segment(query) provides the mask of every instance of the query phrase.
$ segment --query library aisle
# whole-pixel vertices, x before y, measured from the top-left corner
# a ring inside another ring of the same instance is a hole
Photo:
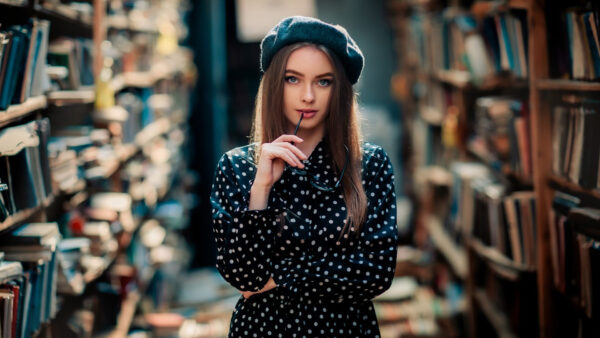
[[[231,315],[242,294],[224,280],[217,269],[210,194],[217,161],[225,151],[248,143],[260,77],[260,40],[277,21],[291,15],[311,16],[344,26],[365,54],[365,68],[356,86],[364,140],[383,146],[393,163],[397,201],[397,252],[392,286],[372,298],[381,338],[496,337],[600,338],[600,23],[600,4],[592,0],[370,0],[0,0],[0,338],[45,337],[228,337]]]

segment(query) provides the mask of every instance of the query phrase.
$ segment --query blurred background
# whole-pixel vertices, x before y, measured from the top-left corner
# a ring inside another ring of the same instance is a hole
[[[344,26],[365,54],[365,66],[356,86],[365,140],[381,145],[391,157],[395,171],[399,236],[396,275],[390,289],[374,300],[382,337],[600,337],[600,161],[600,100],[600,10],[595,1],[475,0],[0,0],[0,337],[227,337],[232,310],[241,295],[218,274],[209,198],[216,162],[226,150],[248,144],[255,99],[260,79],[260,40],[281,18],[301,14]]]

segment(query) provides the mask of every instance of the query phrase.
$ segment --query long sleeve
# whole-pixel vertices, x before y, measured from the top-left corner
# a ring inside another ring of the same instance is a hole
[[[226,281],[239,290],[248,291],[259,291],[271,277],[272,271],[270,255],[277,229],[279,210],[271,198],[267,208],[262,210],[248,210],[249,195],[255,170],[242,156],[233,152],[229,152],[220,159],[215,174],[211,195],[213,230],[216,239],[217,251],[217,268]]]
[[[354,303],[367,301],[382,293],[390,286],[394,275],[397,247],[396,202],[391,161],[380,147],[371,162],[363,172],[364,185],[368,200],[368,217],[358,238],[352,241],[345,247],[334,247],[321,253],[313,252],[306,254],[292,264],[281,264],[274,277],[278,285],[287,289],[298,296],[313,299],[327,299],[332,302],[347,302]]]

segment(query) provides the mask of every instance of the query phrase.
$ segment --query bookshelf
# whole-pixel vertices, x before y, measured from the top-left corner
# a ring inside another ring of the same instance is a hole
[[[5,111],[0,111],[0,126],[4,126],[22,118],[39,110],[46,108],[48,103],[48,98],[43,95],[38,96],[29,98],[23,103],[9,106]]]
[[[594,211],[600,208],[600,188],[586,170],[586,159],[596,168],[597,159],[588,154],[596,152],[592,138],[595,132],[587,132],[587,125],[593,125],[600,85],[594,71],[600,71],[600,64],[595,57],[600,54],[598,5],[592,1],[558,5],[547,1],[510,0],[506,1],[473,1],[467,8],[463,1],[387,1],[396,38],[400,69],[392,78],[394,96],[401,101],[414,156],[406,164],[405,171],[413,183],[408,189],[416,190],[415,203],[418,207],[415,227],[427,229],[431,241],[451,272],[459,265],[467,265],[463,284],[469,303],[470,336],[524,336],[555,337],[570,336],[595,337],[600,334],[598,323],[598,299],[590,297],[588,289],[598,284],[588,271],[598,270],[597,256],[600,222]],[[479,164],[490,172],[482,178],[462,178],[452,184],[438,182],[423,188],[422,173],[433,167],[441,167],[456,173],[452,168],[453,163],[466,161]],[[513,109],[513,118],[522,116],[525,127],[503,123],[507,115],[500,104],[486,105],[482,98],[509,96],[526,109]],[[534,302],[521,304],[532,311],[516,311],[498,295],[527,302],[527,295]],[[530,241],[528,263],[518,259],[514,247],[524,245],[520,240]],[[506,207],[519,209],[518,227],[511,227]],[[429,96],[435,87],[442,88],[443,106]],[[534,223],[534,232],[513,237],[511,231],[523,231]],[[503,37],[501,29],[506,23],[509,44],[502,45]],[[480,63],[484,54],[488,56],[493,72]],[[448,210],[435,206],[448,199],[452,205]],[[569,116],[565,123],[557,122],[564,110]],[[469,217],[453,214],[452,210],[464,210]],[[504,220],[496,221],[498,204]],[[510,131],[508,135],[496,133],[500,127]],[[571,128],[571,134],[561,137],[564,128]],[[472,46],[485,46],[486,53],[482,53]],[[523,190],[528,192],[527,202],[522,203]],[[473,195],[473,199],[463,199],[465,192]],[[507,233],[498,232],[506,222]],[[508,48],[516,52],[510,61]],[[525,166],[528,153],[531,166]],[[459,21],[463,28],[452,28]],[[453,255],[449,251],[466,253]]]
[[[48,276],[34,282],[39,293],[29,300],[15,298],[23,312],[12,318],[29,318],[12,336],[25,337],[105,336],[122,337],[127,335],[135,317],[142,312],[165,306],[165,299],[154,296],[175,288],[166,281],[153,281],[156,272],[173,280],[173,268],[186,265],[186,256],[174,250],[186,245],[178,231],[184,228],[186,203],[181,179],[185,165],[181,149],[185,135],[190,86],[195,80],[191,53],[179,45],[180,34],[176,36],[159,31],[158,25],[181,25],[172,21],[183,11],[178,1],[166,1],[143,7],[144,14],[136,8],[121,7],[120,2],[92,1],[85,2],[36,0],[22,1],[0,0],[0,35],[8,31],[23,34],[22,56],[0,56],[0,74],[3,69],[2,57],[23,62],[23,70],[2,78],[16,81],[14,92],[0,92],[0,100],[6,109],[0,111],[0,183],[0,241],[18,239],[16,232],[40,224],[54,235],[32,252],[20,251],[28,249],[0,246],[0,276],[6,276],[1,264],[14,261],[30,276]],[[136,44],[134,52],[128,55],[114,43],[123,29]],[[147,242],[143,228],[152,220],[154,229],[169,235],[168,240]],[[20,276],[1,279],[0,289],[14,291],[14,285],[25,287]],[[117,12],[129,18],[124,26],[106,25],[106,19]],[[176,203],[183,214],[165,214],[164,209]],[[173,2],[167,19],[160,10],[168,2]],[[169,47],[154,48],[157,39],[163,39]],[[150,297],[155,301],[153,306],[138,306]],[[47,76],[47,83],[36,87],[40,76]],[[133,19],[139,14],[149,18],[142,23]],[[24,312],[25,302],[37,311]],[[171,251],[170,260],[157,254]],[[93,327],[84,323],[95,317]],[[14,165],[28,163],[24,168]]]

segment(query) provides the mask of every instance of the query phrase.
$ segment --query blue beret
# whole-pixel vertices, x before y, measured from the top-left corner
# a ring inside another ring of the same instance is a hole
[[[364,64],[364,58],[362,53],[357,44],[343,28],[329,24],[314,18],[299,16],[292,16],[284,19],[271,29],[263,39],[261,43],[261,70],[264,72],[268,67],[273,57],[279,50],[285,46],[299,42],[308,42],[325,46],[334,52],[341,61],[350,82],[354,85],[358,80]]]

